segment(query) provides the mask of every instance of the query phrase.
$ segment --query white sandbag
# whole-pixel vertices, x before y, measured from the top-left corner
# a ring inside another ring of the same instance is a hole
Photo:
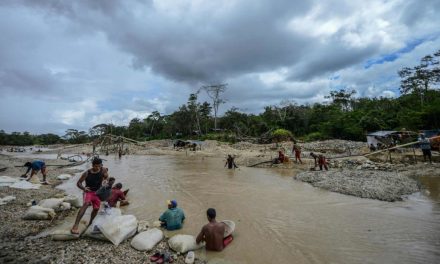
[[[7,196],[3,198],[0,198],[0,205],[4,205],[16,199],[16,197],[14,196]]]
[[[31,206],[22,218],[25,220],[45,220],[52,219],[56,215],[54,210],[50,208],[46,208],[39,206]]]
[[[50,208],[56,210],[60,210],[60,208],[63,202],[63,199],[54,198],[50,198],[48,199],[44,199],[39,202],[38,205],[39,206],[46,208]]]
[[[68,196],[67,196],[63,198],[63,202],[66,202],[71,204],[71,206],[78,208],[82,207],[83,203],[81,199],[76,196],[70,195]]]
[[[84,236],[100,240],[108,240],[101,231],[100,232],[99,226],[104,224],[105,222],[109,221],[113,218],[122,215],[121,210],[118,208],[110,208],[104,214],[104,211],[100,212],[95,218],[92,223],[87,229],[84,234]]]
[[[100,230],[104,235],[108,239],[115,245],[118,246],[122,242],[127,239],[131,237],[136,233],[137,225],[137,218],[133,215],[123,215],[114,217],[107,221],[103,224],[98,226]]]
[[[224,221],[220,221],[225,224],[225,228],[224,237],[226,237],[230,235],[234,232],[235,228],[235,223],[233,221],[229,220],[222,220]]]
[[[67,174],[62,174],[56,177],[58,178],[56,179],[61,180],[69,180],[71,177],[71,175]]]
[[[177,252],[184,253],[189,251],[193,251],[205,246],[205,245],[204,241],[199,244],[196,243],[196,239],[194,236],[190,235],[183,235],[179,234],[170,238],[168,241],[170,248]]]
[[[19,181],[18,179],[7,176],[0,176],[0,187],[6,186],[10,186]]]
[[[131,242],[131,246],[137,250],[142,251],[149,251],[158,243],[163,239],[163,232],[156,228],[154,228],[147,231],[142,232],[137,235],[133,238]]]
[[[71,204],[66,202],[62,202],[60,208],[60,210],[65,211],[70,210],[71,208]]]
[[[39,189],[41,185],[39,184],[34,184],[24,180],[16,182],[8,187],[11,187],[9,188],[24,189]]]
[[[52,239],[52,240],[59,241],[64,241],[75,240],[79,239],[81,234],[86,230],[87,226],[87,224],[85,220],[81,220],[78,227],[79,234],[73,234],[71,233],[71,229],[73,225],[66,225],[59,228],[53,231],[50,235]]]

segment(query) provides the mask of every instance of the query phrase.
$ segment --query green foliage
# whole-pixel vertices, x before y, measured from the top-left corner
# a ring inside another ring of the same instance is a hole
[[[215,140],[224,142],[235,143],[236,141],[236,135],[233,133],[210,133],[204,135],[199,139],[204,140]]]
[[[308,142],[312,141],[323,140],[328,139],[328,138],[324,136],[321,132],[312,132],[300,138],[304,141]]]
[[[63,143],[64,141],[58,135],[52,134],[31,135],[29,132],[19,133],[21,132],[12,132],[11,134],[7,134],[4,130],[0,130],[0,145],[13,145],[17,146],[40,145],[45,145]]]
[[[273,140],[277,142],[286,141],[293,139],[293,134],[289,131],[285,129],[275,129],[277,130],[273,131],[271,137],[272,135]]]

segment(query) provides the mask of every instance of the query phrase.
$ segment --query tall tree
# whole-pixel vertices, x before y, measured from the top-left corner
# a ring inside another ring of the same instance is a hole
[[[214,117],[214,127],[216,131],[217,129],[217,120],[218,110],[220,105],[226,102],[226,101],[221,98],[221,94],[225,92],[226,90],[227,84],[215,84],[217,85],[212,85],[202,86],[201,89],[205,90],[205,91],[212,100],[213,101]]]
[[[403,94],[413,93],[418,95],[420,98],[420,103],[422,107],[426,100],[425,96],[430,88],[433,88],[436,84],[440,83],[440,73],[439,64],[440,50],[432,55],[427,55],[422,58],[419,65],[412,67],[405,67],[401,69],[398,73],[401,78],[401,83],[400,92]]]

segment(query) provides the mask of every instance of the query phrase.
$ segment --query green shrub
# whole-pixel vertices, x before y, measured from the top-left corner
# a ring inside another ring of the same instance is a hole
[[[276,142],[287,141],[292,139],[293,138],[293,134],[288,130],[284,129],[276,129],[276,130],[272,132],[272,140]]]
[[[311,141],[324,140],[329,138],[325,136],[320,132],[314,132],[310,133],[302,138],[304,140],[302,141],[309,142]]]

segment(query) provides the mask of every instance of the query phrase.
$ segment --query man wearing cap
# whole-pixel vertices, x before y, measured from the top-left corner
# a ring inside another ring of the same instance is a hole
[[[174,230],[181,229],[184,221],[185,217],[184,211],[180,208],[177,208],[177,204],[176,200],[169,200],[167,201],[168,209],[160,216],[159,220],[161,221],[161,225],[167,229],[168,230]]]

